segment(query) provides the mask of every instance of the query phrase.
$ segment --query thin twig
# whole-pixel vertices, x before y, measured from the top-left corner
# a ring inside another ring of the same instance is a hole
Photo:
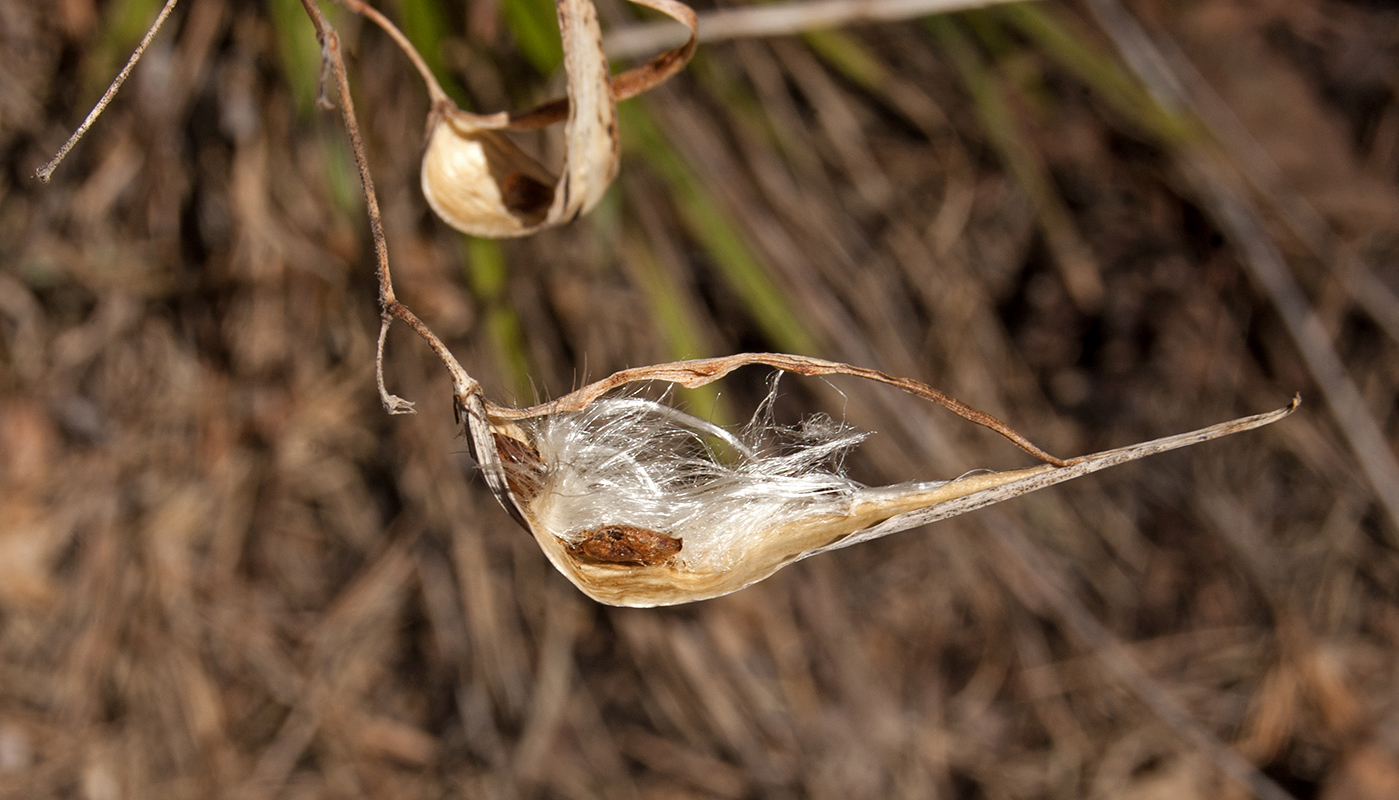
[[[699,14],[698,42],[709,42],[740,38],[791,35],[814,30],[838,27],[865,22],[895,21],[992,5],[1010,0],[790,0],[716,11]],[[682,43],[686,33],[672,23],[661,21],[622,28],[604,37],[604,48],[610,57],[630,58]]]
[[[376,270],[381,308],[381,328],[376,356],[376,381],[385,410],[391,414],[413,413],[413,404],[386,391],[383,374],[383,350],[388,328],[394,318],[402,321],[417,333],[441,359],[451,375],[454,393],[462,405],[467,397],[481,393],[478,382],[471,378],[442,341],[412,312],[397,300],[392,284],[387,248],[382,219],[354,109],[338,36],[327,21],[314,0],[302,0],[302,4],[315,27],[324,62],[329,64],[335,79],[341,112],[361,180],[377,263]]]
[[[386,17],[376,9],[360,0],[340,0],[340,2],[352,11],[367,18],[378,26],[388,35],[410,60],[427,86],[431,100],[434,106],[448,97],[421,55],[404,34]]]
[[[166,3],[125,65],[84,120],[49,162],[37,170],[35,175],[42,183],[48,183],[53,172],[96,120],[114,97],[133,69],[165,21],[172,12],[178,0],[166,0]]]

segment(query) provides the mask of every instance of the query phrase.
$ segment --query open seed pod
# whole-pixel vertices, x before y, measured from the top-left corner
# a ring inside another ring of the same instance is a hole
[[[620,151],[616,102],[651,88],[680,70],[695,52],[697,23],[693,10],[674,0],[632,0],[667,14],[688,27],[690,35],[686,43],[655,58],[644,65],[612,78],[603,50],[596,10],[591,0],[559,0],[556,4],[562,42],[568,96],[525,112],[480,115],[462,111],[446,95],[413,48],[391,23],[371,8],[356,2],[352,5],[390,33],[415,63],[427,83],[433,104],[421,173],[421,187],[430,206],[445,222],[468,234],[487,237],[518,237],[572,221],[595,206],[617,174]],[[537,129],[565,120],[563,165],[557,175],[522,150],[505,132]]]
[[[1296,406],[1134,446],[1063,461],[1043,452],[1000,422],[918,382],[832,362],[775,354],[747,354],[725,358],[671,363],[621,372],[552,403],[521,410],[490,406],[477,393],[464,397],[463,408],[471,450],[496,497],[532,534],[551,562],[585,594],[608,605],[646,607],[702,600],[739,590],[802,558],[939,520],[1138,458],[1271,423],[1291,413]],[[851,374],[889,384],[940,403],[968,419],[991,428],[1048,463],[1019,471],[972,473],[955,480],[866,487],[841,475],[838,460],[864,436],[827,420],[805,426],[788,449],[773,449],[763,437],[759,418],[742,437],[655,401],[607,395],[624,384],[657,380],[692,387],[711,382],[740,366],[757,363],[805,375]]]

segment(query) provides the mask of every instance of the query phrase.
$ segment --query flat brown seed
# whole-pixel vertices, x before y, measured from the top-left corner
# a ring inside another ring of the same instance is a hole
[[[631,563],[650,566],[663,562],[681,551],[682,539],[648,529],[626,525],[608,525],[589,532],[585,538],[577,543],[568,545],[568,553],[595,561],[613,563]]]

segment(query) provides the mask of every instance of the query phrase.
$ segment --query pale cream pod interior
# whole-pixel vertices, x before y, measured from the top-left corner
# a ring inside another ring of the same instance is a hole
[[[494,238],[518,237],[532,233],[544,222],[553,199],[555,176],[498,131],[482,130],[464,134],[450,118],[443,116],[433,127],[421,169],[422,190],[431,208],[445,221],[466,234]]]

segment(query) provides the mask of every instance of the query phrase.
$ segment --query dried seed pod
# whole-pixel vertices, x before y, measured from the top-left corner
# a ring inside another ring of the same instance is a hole
[[[1289,414],[1296,406],[1126,448],[1064,461],[1049,456],[997,421],[918,383],[832,362],[768,354],[747,355],[661,365],[622,372],[549,404],[521,410],[489,406],[475,394],[466,400],[468,437],[488,484],[508,510],[524,523],[552,563],[586,594],[602,603],[627,606],[667,605],[709,598],[739,590],[802,558],[955,515],[1144,456],[1267,424]],[[773,443],[783,432],[759,420],[740,436],[654,401],[603,394],[633,381],[658,380],[696,387],[752,362],[806,374],[852,374],[895,385],[948,406],[955,412],[999,431],[1051,463],[1009,472],[977,472],[952,481],[866,487],[842,475],[841,457],[863,439],[863,434],[833,423],[811,426],[779,448]],[[527,444],[532,483],[510,478]]]
[[[523,236],[571,221],[595,206],[617,174],[620,149],[616,103],[661,83],[683,67],[693,55],[696,44],[697,21],[693,10],[675,0],[632,0],[671,16],[689,29],[690,35],[684,45],[659,55],[646,64],[613,77],[602,48],[600,27],[592,0],[558,0],[556,4],[567,84],[567,96],[521,113],[472,114],[461,110],[449,99],[414,48],[389,20],[358,0],[346,4],[384,28],[414,62],[427,85],[432,102],[427,143],[422,162],[421,187],[430,206],[445,222],[468,234],[494,238]],[[565,121],[563,166],[557,176],[507,137],[507,132],[537,129]]]

